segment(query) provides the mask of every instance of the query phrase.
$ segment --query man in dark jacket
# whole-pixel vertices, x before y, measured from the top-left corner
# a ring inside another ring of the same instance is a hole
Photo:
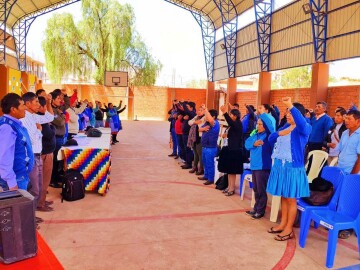
[[[185,164],[181,167],[184,169],[192,169],[193,153],[191,149],[187,145],[189,134],[190,129],[191,127],[188,123],[189,120],[193,119],[196,115],[195,103],[193,102],[187,102],[186,104],[182,105],[183,106],[179,105],[177,107],[180,113],[183,114],[182,133],[183,131],[183,143],[185,147]]]
[[[43,162],[43,182],[39,200],[38,203],[37,210],[45,212],[53,211],[53,209],[50,205],[54,203],[51,201],[46,201],[46,196],[48,187],[50,183],[51,176],[53,167],[53,153],[56,147],[55,128],[54,126],[48,123],[44,123],[46,124],[42,124],[42,144],[43,148],[42,149],[41,158]],[[38,115],[44,115],[46,111],[46,99],[40,95],[38,98],[40,105]]]
[[[62,167],[60,163],[57,159],[58,152],[64,143],[64,138],[66,130],[65,125],[65,116],[64,112],[70,107],[70,100],[65,91],[61,91],[60,89],[56,89],[51,93],[52,97],[52,105],[54,113],[54,119],[52,123],[55,127],[56,145],[55,152],[54,150],[53,167],[51,180],[50,187],[60,188],[62,187],[61,183],[62,181],[60,171]]]

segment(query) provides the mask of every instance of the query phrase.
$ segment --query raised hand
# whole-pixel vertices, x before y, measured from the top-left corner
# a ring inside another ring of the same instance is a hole
[[[282,102],[289,108],[291,108],[293,106],[292,103],[291,97],[284,97],[283,99],[282,97]]]

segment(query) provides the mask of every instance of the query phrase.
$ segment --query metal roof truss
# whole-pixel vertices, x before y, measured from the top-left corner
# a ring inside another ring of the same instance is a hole
[[[311,17],[313,37],[314,50],[315,58],[315,62],[325,62],[326,58],[326,45],[327,33],[328,11],[328,0],[309,0],[311,9]]]
[[[225,47],[227,63],[228,71],[229,78],[235,78],[236,53],[237,37],[237,22],[238,18],[236,8],[231,0],[213,0],[221,13],[222,21],[223,34],[224,34]]]
[[[214,69],[214,64],[215,42],[215,37],[216,33],[214,24],[209,18],[199,14],[192,11],[191,12],[192,14],[200,26],[201,28],[203,43],[204,52],[207,75],[208,82],[209,81],[214,81],[214,75],[213,77]]]
[[[26,71],[26,38],[29,31],[31,25],[37,17],[48,13],[82,0],[67,0],[57,3],[58,4],[53,4],[45,8],[32,13],[18,19],[12,28],[12,32],[15,40],[17,60],[18,60],[18,66],[20,71]]]
[[[13,6],[16,2],[18,0],[0,0],[0,29],[1,33],[0,40],[0,64],[5,64],[6,62],[6,42],[7,38],[6,29],[6,23],[10,13]]]
[[[270,44],[271,36],[271,28],[272,12],[273,0],[254,0],[254,4],[255,12],[258,43],[260,59],[261,71],[269,71]]]

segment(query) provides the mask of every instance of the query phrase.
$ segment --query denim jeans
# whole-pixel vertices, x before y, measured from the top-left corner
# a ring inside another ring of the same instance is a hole
[[[204,147],[202,149],[202,158],[204,169],[204,177],[208,179],[208,181],[213,182],[214,182],[215,170],[215,159],[214,161],[217,151],[217,147],[212,148]]]
[[[104,127],[104,121],[102,120],[96,120],[95,126],[96,128],[100,127]]]
[[[27,190],[28,184],[30,181],[29,177],[22,176],[17,179],[17,184],[19,189],[26,190]],[[9,189],[7,182],[2,179],[0,179],[0,187],[5,191]]]
[[[185,155],[185,148],[183,142],[182,136],[181,134],[177,134],[177,140],[179,149],[179,153],[178,154],[182,160],[185,160],[186,156]]]
[[[175,134],[175,128],[172,128],[171,130],[171,134],[173,145],[173,150],[172,154],[176,155],[180,155],[180,147],[178,145],[176,132]]]

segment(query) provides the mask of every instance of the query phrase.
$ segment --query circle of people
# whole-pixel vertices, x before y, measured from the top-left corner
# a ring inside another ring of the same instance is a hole
[[[68,97],[66,89],[56,89],[48,94],[42,89],[38,89],[36,93],[28,92],[21,96],[14,93],[7,94],[1,100],[1,109],[4,115],[0,117],[0,133],[2,137],[0,151],[0,191],[14,190],[19,189],[28,190],[34,197],[34,203],[37,211],[49,212],[54,210],[52,201],[46,200],[48,186],[61,189],[64,172],[63,162],[58,159],[58,153],[62,146],[80,132],[91,127],[110,127],[112,135],[112,144],[118,143],[117,134],[122,128],[119,114],[127,108],[122,106],[122,100],[117,107],[110,103],[102,109],[102,102],[96,101],[95,106],[87,100],[79,101],[76,88],[72,95]],[[43,222],[41,218],[36,217],[37,223]]]
[[[314,110],[305,109],[303,105],[292,101],[290,97],[285,97],[281,100],[287,108],[282,119],[277,105],[262,104],[256,109],[251,105],[246,105],[246,113],[242,118],[237,104],[222,105],[220,109],[227,124],[226,130],[221,134],[222,142],[222,148],[218,146],[219,133],[221,129],[217,110],[209,109],[204,105],[197,107],[194,102],[174,100],[169,114],[170,130],[173,151],[169,156],[182,161],[182,169],[190,169],[189,173],[195,173],[200,181],[204,181],[204,185],[210,185],[214,183],[215,171],[215,157],[218,157],[218,171],[228,175],[228,187],[222,192],[227,196],[235,195],[235,185],[236,175],[243,173],[244,163],[250,163],[255,203],[253,209],[246,212],[253,220],[264,217],[268,198],[267,193],[276,196],[281,196],[281,222],[267,231],[276,235],[274,239],[278,241],[285,241],[294,237],[293,228],[297,212],[297,198],[309,197],[309,184],[306,171],[304,166],[309,152],[315,150],[328,151],[328,163],[338,157],[338,166],[348,174],[358,174],[360,170],[360,113],[353,104],[349,110],[337,106],[333,120],[327,113],[327,103],[321,101],[317,103]]]

